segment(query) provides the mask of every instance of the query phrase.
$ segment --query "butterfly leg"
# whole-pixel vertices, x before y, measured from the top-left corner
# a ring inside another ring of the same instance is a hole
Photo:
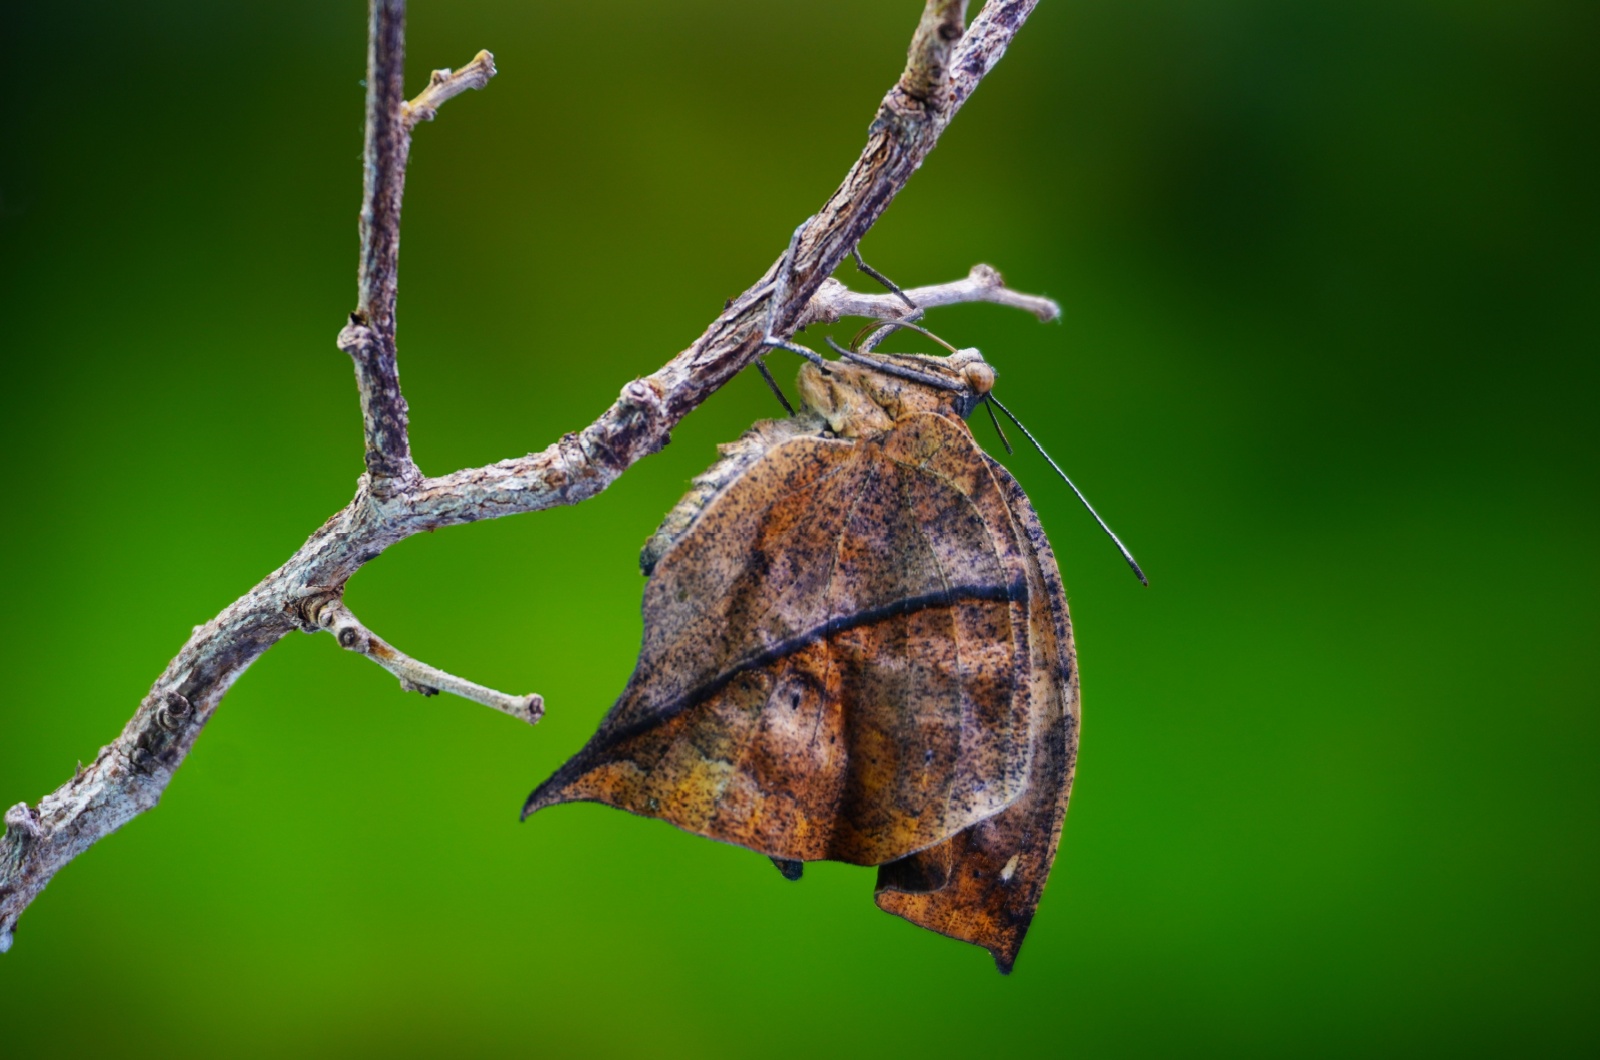
[[[788,415],[793,416],[795,411],[766,364],[764,358],[758,357],[755,362],[756,367],[764,380],[778,400]]]
[[[924,315],[924,310],[920,307],[896,284],[885,275],[867,263],[860,254],[859,247],[854,247],[851,252],[857,269],[871,277],[893,293],[904,303],[911,312],[903,319],[908,322],[918,320]]]
[[[806,227],[814,220],[814,216],[808,218],[795,229],[780,263],[771,291],[763,341],[764,346],[784,349],[806,358],[826,370],[826,361],[818,353],[775,334],[776,312],[787,296],[789,285],[793,277],[793,265],[799,241]]]
[[[908,324],[919,320],[924,316],[925,311],[919,306],[895,283],[884,274],[867,263],[859,252],[859,247],[854,247],[851,253],[858,270],[868,275],[894,294],[903,302],[910,312],[899,320]],[[858,347],[863,352],[871,352],[882,341],[894,332],[894,328],[886,326],[876,329],[868,334]]]

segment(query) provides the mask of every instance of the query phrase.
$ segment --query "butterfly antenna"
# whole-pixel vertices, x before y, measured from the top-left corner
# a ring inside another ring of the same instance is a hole
[[[1013,413],[994,397],[991,391],[987,400],[999,409],[1023,434],[1071,489],[1101,528],[1112,540],[1141,583],[1148,588],[1148,580],[1130,551],[1095,510],[1084,495],[1032,434]]]
[[[989,417],[999,436],[1005,450],[1008,455],[1013,455],[1014,451],[993,409],[987,399],[984,404]]]

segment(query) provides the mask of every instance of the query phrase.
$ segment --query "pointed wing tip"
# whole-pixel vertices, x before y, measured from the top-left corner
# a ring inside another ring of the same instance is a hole
[[[554,805],[577,801],[588,801],[588,796],[572,794],[572,788],[585,776],[590,764],[586,748],[563,764],[532,791],[525,802],[519,820],[525,820],[536,812]]]
[[[990,950],[998,972],[1003,976],[1011,976],[1014,967],[1016,955],[1015,951]]]
[[[524,821],[537,811],[569,800],[564,797],[563,786],[555,784],[557,777],[553,777],[533,790],[525,801],[518,820]]]

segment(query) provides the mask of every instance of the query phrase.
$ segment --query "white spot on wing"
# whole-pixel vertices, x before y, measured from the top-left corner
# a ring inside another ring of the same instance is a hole
[[[1001,882],[1008,882],[1014,874],[1017,867],[1020,855],[1013,855],[1001,870],[1000,877]]]

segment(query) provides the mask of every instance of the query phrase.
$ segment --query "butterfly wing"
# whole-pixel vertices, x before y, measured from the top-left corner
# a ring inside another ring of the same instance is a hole
[[[658,558],[644,598],[645,634],[640,660],[627,688],[587,746],[530,796],[525,813],[561,802],[595,800],[783,859],[881,864],[943,841],[1017,800],[1027,786],[1032,752],[1028,582],[1031,550],[1010,518],[1008,498],[964,424],[935,414],[910,416],[882,434],[851,441],[807,435],[777,443],[724,488]]]
[[[1012,511],[1030,547],[1031,706],[1037,734],[1026,793],[1010,806],[934,847],[879,868],[878,906],[930,930],[989,948],[1002,972],[1009,972],[1028,929],[1054,859],[1073,780],[1080,719],[1078,677],[1069,617],[1059,571],[1038,518],[1018,484],[1004,469],[994,464],[993,473],[1004,486]]]

